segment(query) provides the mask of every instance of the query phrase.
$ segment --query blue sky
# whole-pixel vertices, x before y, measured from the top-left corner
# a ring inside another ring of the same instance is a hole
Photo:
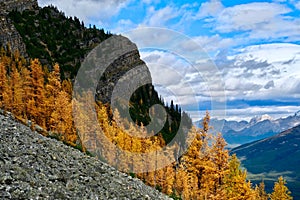
[[[197,61],[195,65],[201,65],[201,73],[202,77],[197,75],[188,62],[184,62],[184,58],[162,49],[141,50],[141,56],[148,64],[154,80],[157,84],[157,89],[167,101],[174,99],[189,111],[194,120],[198,119],[205,110],[220,109],[211,105],[221,104],[226,106],[226,112],[214,112],[213,117],[242,120],[248,120],[256,115],[268,114],[275,118],[291,115],[300,109],[300,0],[259,0],[255,1],[249,0],[241,0],[179,1],[147,0],[138,1],[134,0],[38,0],[41,6],[53,4],[70,16],[77,16],[84,21],[86,25],[93,24],[100,28],[104,28],[114,33],[122,33],[137,43],[138,47],[142,46],[137,39],[135,31],[133,35],[131,30],[138,28],[144,30],[139,32],[149,44],[153,39],[153,31],[159,28],[166,28],[170,31],[159,31],[159,42],[165,43],[170,39],[170,35],[184,34],[188,39],[183,41],[186,53],[193,54],[194,50],[191,45],[191,40],[201,47],[202,53],[206,53],[209,64],[203,62],[203,57]],[[206,81],[211,78],[223,86],[221,87]],[[217,70],[213,72],[209,67],[213,63]],[[147,27],[157,27],[154,29],[144,29]],[[186,89],[187,84],[192,90]]]

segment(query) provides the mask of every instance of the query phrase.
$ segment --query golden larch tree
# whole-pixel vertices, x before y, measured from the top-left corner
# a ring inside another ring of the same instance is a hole
[[[245,170],[241,170],[240,163],[240,162],[235,154],[231,156],[229,163],[229,172],[225,178],[224,179],[224,186],[226,193],[226,198],[232,200],[255,200],[255,191],[251,188],[251,184],[249,180],[248,182],[246,178],[247,177],[247,173]]]
[[[23,82],[22,77],[21,77],[19,72],[15,66],[13,66],[12,69],[10,80],[10,86],[12,98],[12,107],[11,109],[14,114],[20,117],[24,115],[23,111],[24,105],[24,97]]]
[[[26,119],[31,118],[30,113],[32,112],[28,109],[31,108],[28,106],[30,102],[31,99],[33,99],[33,91],[32,82],[31,71],[26,67],[24,67],[20,69],[21,73],[22,82],[23,82],[24,99],[23,100],[24,104],[23,111]]]
[[[32,97],[29,101],[28,107],[29,105],[30,116],[33,117],[34,121],[38,124],[44,128],[46,128],[46,121],[44,116],[46,115],[46,109],[45,100],[46,100],[44,84],[45,83],[44,74],[42,67],[38,59],[33,59],[35,60],[32,60],[30,65],[32,82],[31,85],[33,90],[31,91],[32,93],[28,96]]]
[[[265,185],[263,181],[258,185],[256,185],[255,189],[256,195],[255,199],[258,200],[267,200],[269,199],[269,195],[266,193],[265,189]]]
[[[291,193],[287,187],[286,184],[286,180],[281,176],[280,176],[274,186],[273,191],[270,196],[271,200],[292,200]]]
[[[0,62],[0,108],[4,108],[4,99],[5,97],[3,96],[6,96],[8,84],[7,73],[6,68],[3,62]]]

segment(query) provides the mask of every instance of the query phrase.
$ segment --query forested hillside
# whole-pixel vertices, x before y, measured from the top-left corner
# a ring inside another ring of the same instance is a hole
[[[68,79],[73,80],[86,55],[102,41],[110,37],[112,34],[101,29],[97,29],[95,26],[87,28],[77,17],[66,17],[64,13],[52,6],[41,8],[38,11],[26,10],[21,13],[17,11],[13,11],[8,15],[25,42],[28,54],[32,58],[38,58],[42,65],[47,67],[46,73],[53,70],[53,66],[57,62],[60,66],[60,72],[62,80]],[[170,120],[164,126],[162,133],[163,137],[167,143],[172,140],[180,125],[181,115],[187,119],[189,118],[186,114],[181,112],[177,105],[169,108],[162,99],[160,99],[152,84],[144,86],[134,94],[132,96],[131,115],[134,121],[147,125],[150,122],[149,113],[145,110],[155,104],[160,104],[166,107]],[[100,79],[99,86],[110,85],[112,80],[117,81],[117,77],[124,73],[132,67],[139,63],[143,62],[139,57],[138,51],[137,54],[129,55],[135,58],[138,63],[135,63],[129,60],[127,66],[124,66],[123,69],[118,69],[113,63],[112,66],[119,70],[115,74],[109,81],[110,74],[108,72]],[[97,96],[98,100],[110,100],[110,97],[105,97],[111,93]],[[189,124],[187,128],[190,128],[192,123],[190,119]]]
[[[95,26],[88,28],[76,17],[66,17],[64,13],[60,11],[56,8],[54,6],[41,8],[37,11],[27,10],[21,13],[17,11],[12,11],[8,16],[13,22],[16,28],[22,37],[26,46],[28,55],[32,58],[39,58],[42,64],[50,67],[56,63],[60,64],[62,72],[62,78],[74,78],[84,58],[97,44],[111,36],[111,34],[106,32],[102,29],[98,30]]]

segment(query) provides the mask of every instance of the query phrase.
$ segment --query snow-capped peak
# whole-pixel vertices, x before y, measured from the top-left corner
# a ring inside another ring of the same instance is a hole
[[[269,115],[265,114],[261,116],[255,116],[255,117],[251,119],[250,124],[253,124],[267,120],[271,121],[275,120]]]
[[[262,115],[260,119],[260,121],[268,120],[272,121],[273,119],[270,115],[264,114],[266,115]]]
[[[294,114],[295,118],[296,116],[299,117],[300,117],[300,110],[298,111]]]

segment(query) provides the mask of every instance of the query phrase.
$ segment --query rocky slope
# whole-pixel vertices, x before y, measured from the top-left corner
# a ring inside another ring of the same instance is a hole
[[[67,146],[62,143],[52,139],[46,138],[31,130],[27,127],[15,121],[12,116],[5,116],[0,113],[0,199],[170,199],[155,190],[145,185],[139,180],[117,171],[105,164],[95,158],[86,155],[77,150]]]

